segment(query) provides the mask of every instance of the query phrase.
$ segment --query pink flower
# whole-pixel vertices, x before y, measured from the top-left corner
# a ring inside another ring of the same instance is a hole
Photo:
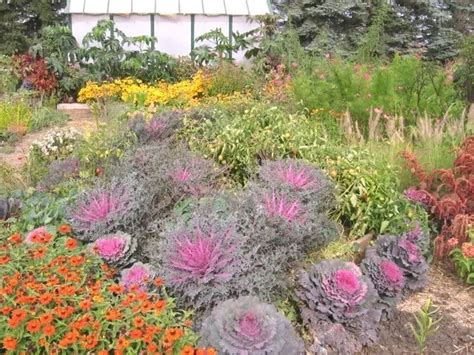
[[[121,284],[128,290],[134,287],[136,287],[141,290],[145,290],[147,286],[149,281],[153,279],[154,275],[150,268],[146,265],[139,262],[137,262],[129,268],[122,271],[121,276]]]
[[[38,236],[42,236],[49,233],[46,229],[45,225],[40,227],[35,229],[31,231],[27,234],[25,239],[25,243],[29,244],[33,243],[33,239]]]

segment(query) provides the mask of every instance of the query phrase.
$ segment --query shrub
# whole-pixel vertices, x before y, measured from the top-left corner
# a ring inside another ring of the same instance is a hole
[[[229,95],[235,92],[244,92],[248,90],[253,83],[250,73],[246,68],[229,63],[221,62],[215,70],[211,71],[210,85],[207,93],[211,96],[222,95]]]
[[[18,233],[1,237],[0,260],[2,267],[2,278],[0,282],[0,288],[6,296],[0,299],[0,338],[6,351],[17,352],[35,351],[39,353],[64,352],[71,353],[78,352],[125,351],[133,346],[134,351],[151,353],[155,352],[194,353],[194,344],[197,338],[190,328],[186,313],[176,309],[173,299],[166,296],[164,288],[160,286],[157,293],[147,293],[139,291],[127,291],[121,286],[113,281],[114,273],[95,256],[87,252],[75,239],[71,238],[66,228],[59,228],[66,236],[60,236],[53,232],[48,240],[39,239],[30,244],[22,243],[22,236]],[[149,280],[158,285],[162,285],[162,279]],[[208,348],[208,354],[215,354],[214,350]],[[202,353],[206,353],[206,349],[201,349]]]
[[[29,124],[30,130],[36,131],[44,128],[51,127],[56,125],[60,125],[69,120],[69,116],[62,112],[46,107],[42,107],[35,110],[32,115]]]
[[[119,268],[124,267],[131,262],[133,253],[136,251],[137,243],[136,239],[129,235],[124,233],[117,232],[113,234],[100,237],[92,244],[94,252],[105,261],[105,262],[114,267]]]
[[[474,186],[473,182],[474,170],[474,136],[469,136],[463,143],[458,152],[452,168],[436,170],[428,173],[420,166],[415,155],[408,151],[404,151],[404,157],[410,170],[419,179],[419,185],[416,189],[412,189],[423,203],[439,227],[440,233],[435,240],[435,257],[442,258],[447,256],[452,249],[462,244],[468,240],[468,226],[472,224],[474,220]]]
[[[79,195],[76,202],[71,208],[69,214],[69,218],[74,230],[78,233],[78,239],[86,241],[91,241],[96,239],[101,234],[118,230],[120,226],[124,224],[126,218],[130,218],[131,206],[130,202],[132,197],[127,189],[122,186],[113,186],[109,188],[99,187],[86,191]]]
[[[0,132],[4,132],[9,129],[16,128],[20,128],[24,129],[25,133],[29,126],[31,121],[32,113],[29,104],[25,98],[21,98],[18,100],[3,100],[0,103]]]
[[[340,352],[360,350],[361,344],[375,340],[376,336],[376,330],[381,314],[374,306],[378,300],[378,296],[370,279],[362,275],[361,271],[355,264],[334,260],[327,260],[311,265],[309,269],[300,273],[298,287],[296,294],[301,306],[303,322],[312,328],[317,334],[318,338],[322,343],[331,347]]]
[[[63,158],[69,157],[72,153],[75,147],[75,145],[81,137],[80,132],[73,128],[63,129],[58,129],[56,128],[51,130],[42,138],[40,140],[34,141],[30,147],[29,158],[38,162],[51,162]]]
[[[200,332],[201,339],[200,344],[205,347],[212,346],[220,353],[227,354],[241,354],[245,353],[258,355],[271,354],[304,354],[304,344],[292,327],[290,322],[271,305],[262,303],[255,297],[242,297],[235,300],[227,300],[215,308],[212,313],[204,322]]]
[[[416,243],[411,239],[409,234],[398,237],[387,235],[379,236],[374,246],[368,248],[366,252],[367,256],[377,255],[393,261],[402,269],[406,282],[406,287],[411,290],[416,290],[424,287],[427,281],[427,277],[428,265],[425,260],[420,249]]]
[[[36,187],[41,191],[50,191],[57,187],[61,183],[71,179],[77,178],[79,176],[80,168],[80,163],[79,159],[75,158],[68,158],[66,159],[53,161],[48,167],[48,170]]]
[[[182,112],[173,110],[156,115],[147,121],[143,115],[140,115],[135,117],[129,121],[129,129],[136,134],[140,143],[148,144],[165,140],[172,137],[181,124],[181,119]]]
[[[22,80],[29,85],[31,85],[33,89],[38,91],[42,95],[50,95],[58,86],[58,81],[54,73],[49,71],[46,61],[42,58],[34,58],[28,54],[15,56],[13,60]]]
[[[464,280],[468,284],[474,284],[474,243],[470,242],[466,242],[462,244],[461,248],[456,248],[449,254],[456,268],[458,274],[460,278]]]

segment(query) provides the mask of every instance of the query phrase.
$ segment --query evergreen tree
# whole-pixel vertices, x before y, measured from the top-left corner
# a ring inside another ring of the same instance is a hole
[[[58,11],[66,6],[66,0],[0,0],[0,54],[12,54],[16,52],[23,52],[28,49],[31,39],[35,37],[43,26],[58,24],[62,24],[64,20],[64,16]]]

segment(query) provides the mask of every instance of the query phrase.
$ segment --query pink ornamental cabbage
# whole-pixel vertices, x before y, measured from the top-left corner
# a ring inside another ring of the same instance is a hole
[[[377,294],[372,283],[367,277],[363,276],[360,270],[355,264],[336,260],[326,260],[312,266],[308,271],[302,271],[299,278],[299,287],[297,291],[297,295],[301,302],[306,314],[309,318],[318,319],[345,324],[352,326],[356,324],[363,323],[363,328],[372,328],[373,324],[370,322],[377,322],[380,315],[370,312],[372,307],[378,299]]]
[[[129,263],[132,255],[136,249],[137,244],[136,240],[129,235],[124,233],[115,233],[115,234],[103,236],[96,240],[93,245],[94,251],[103,259],[108,263],[116,267],[122,267]]]
[[[413,187],[412,187],[405,190],[404,194],[407,199],[412,202],[417,203],[427,208],[430,204],[432,199],[428,192],[427,192],[423,190],[419,190]]]
[[[375,255],[370,255],[364,259],[361,264],[361,268],[365,274],[370,278],[381,298],[386,301],[391,298],[394,298],[400,295],[405,285],[405,278],[401,269],[396,263],[386,258],[382,258]],[[394,301],[389,305],[394,306]]]
[[[155,274],[149,265],[144,264],[139,262],[137,262],[130,267],[130,268],[122,270],[121,275],[121,279],[120,283],[128,290],[138,289],[144,291],[146,290],[149,284],[155,276]]]
[[[297,221],[302,219],[303,215],[303,209],[299,201],[289,201],[286,196],[277,194],[273,189],[272,194],[266,194],[264,197],[264,205],[265,211],[268,217],[272,218],[279,217],[284,219],[289,222]]]
[[[168,258],[168,264],[172,271],[172,275],[170,282],[177,285],[189,282],[209,283],[210,282],[223,282],[229,279],[231,275],[231,266],[235,262],[233,254],[237,246],[227,243],[232,237],[232,231],[228,230],[221,234],[213,232],[203,233],[200,228],[196,228],[193,232],[181,232],[176,236],[174,249]]]

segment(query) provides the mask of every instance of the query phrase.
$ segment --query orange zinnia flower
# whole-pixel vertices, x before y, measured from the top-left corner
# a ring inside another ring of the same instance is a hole
[[[6,316],[12,311],[12,307],[8,306],[4,306],[1,311],[2,314]]]
[[[12,319],[14,319],[18,321],[22,321],[26,316],[27,314],[25,310],[21,309],[15,309],[12,313]]]
[[[141,338],[143,334],[141,330],[137,329],[133,329],[130,333],[130,337],[135,340],[137,340]]]
[[[185,345],[181,351],[181,355],[194,355],[195,349],[190,345]]]
[[[31,333],[36,333],[40,331],[41,327],[41,323],[36,319],[32,319],[34,320],[30,320],[27,324],[26,330]]]
[[[72,306],[68,306],[64,307],[57,306],[54,310],[55,312],[60,318],[65,319],[72,315],[74,313],[74,309]]]
[[[53,325],[49,324],[45,326],[44,325],[43,332],[45,335],[50,337],[54,335],[55,333],[56,328]]]
[[[5,337],[3,340],[3,347],[4,349],[12,351],[16,349],[17,343],[16,339],[12,337]]]
[[[164,282],[162,278],[155,278],[153,282],[154,285],[158,287],[163,286],[164,284]]]
[[[10,261],[10,257],[7,255],[1,255],[0,258],[0,265],[5,264],[6,264]]]
[[[19,233],[15,233],[9,237],[8,240],[9,242],[13,244],[17,244],[21,243],[22,239],[21,235]]]
[[[50,313],[44,313],[46,314],[42,314],[39,318],[41,324],[45,325],[50,324],[53,320],[54,318],[52,314]]]
[[[144,319],[140,317],[135,317],[134,320],[134,325],[138,328],[142,327],[145,323]]]
[[[98,342],[98,338],[95,336],[93,335],[83,336],[82,339],[81,344],[85,349],[90,350],[94,349],[97,346]]]
[[[166,302],[163,300],[158,300],[155,304],[154,306],[156,311],[159,312],[163,311],[164,310],[166,306]]]
[[[40,296],[39,297],[39,303],[43,304],[41,305],[46,305],[53,301],[53,295],[50,293],[45,293]]]
[[[85,257],[83,256],[77,255],[79,256],[72,256],[70,259],[70,264],[73,266],[78,266],[82,265],[85,261]]]
[[[108,355],[109,353],[109,351],[107,350],[99,350],[97,353],[97,355]]]
[[[112,321],[117,320],[121,318],[121,312],[119,310],[111,309],[106,312],[106,316],[105,316],[107,320]]]
[[[64,224],[58,227],[58,232],[62,234],[67,234],[71,233],[72,230],[70,225]]]
[[[16,318],[10,318],[8,321],[8,326],[13,329],[17,328],[21,322],[21,320],[17,320]]]
[[[76,239],[70,238],[66,240],[65,247],[69,250],[73,250],[77,247],[78,243]]]
[[[148,344],[147,348],[147,352],[150,353],[156,353],[158,349],[157,345],[152,343],[150,344]]]
[[[165,338],[171,342],[173,342],[179,339],[183,334],[184,333],[182,329],[176,328],[169,328],[165,330]]]
[[[124,287],[121,285],[116,284],[109,286],[108,290],[113,293],[117,293],[118,294],[123,292],[124,291]]]
[[[217,355],[217,351],[216,350],[212,348],[207,348],[209,349],[196,349],[196,355]]]
[[[33,251],[33,257],[36,259],[40,259],[44,257],[46,255],[47,249],[46,247],[40,247]]]
[[[117,345],[117,349],[119,349],[119,350],[127,348],[130,344],[130,342],[124,337],[122,336],[118,338]]]
[[[90,310],[90,309],[92,305],[92,301],[88,299],[81,301],[79,304],[80,309],[85,311]]]

